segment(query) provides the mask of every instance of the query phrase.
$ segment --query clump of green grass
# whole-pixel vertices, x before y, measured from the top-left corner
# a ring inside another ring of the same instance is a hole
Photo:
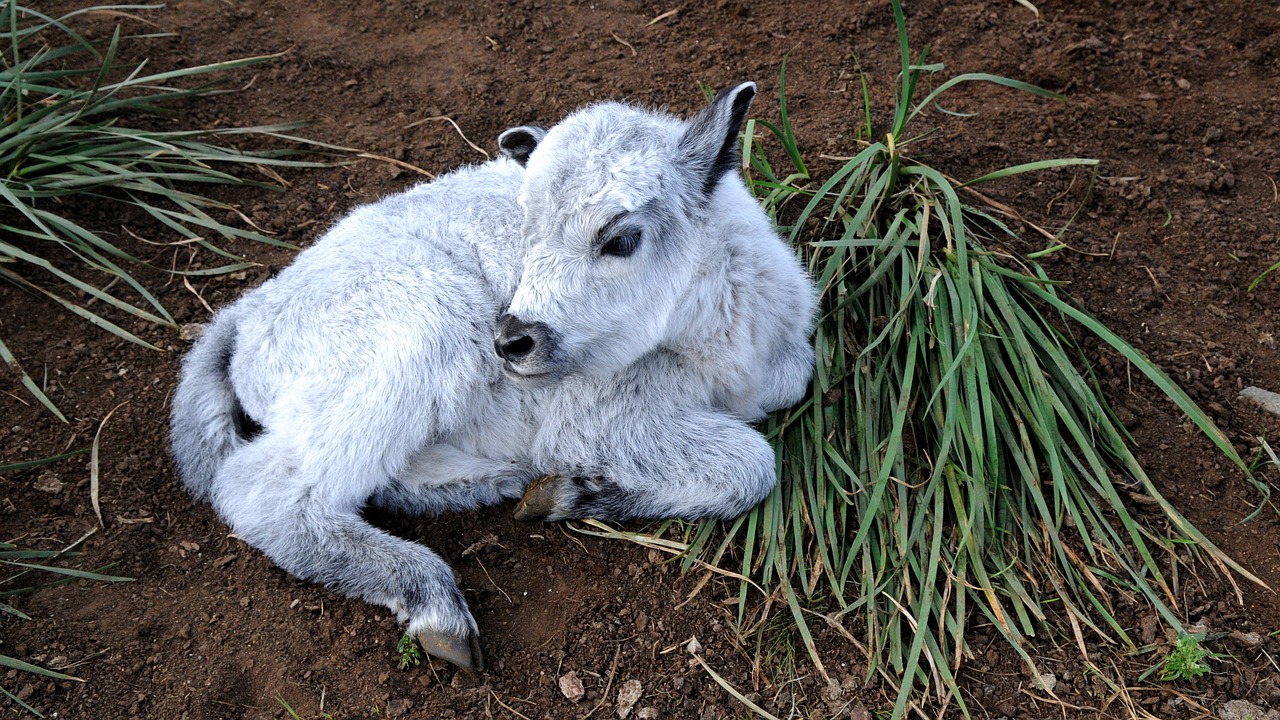
[[[11,598],[65,585],[81,579],[104,582],[130,582],[131,578],[106,575],[100,572],[107,568],[100,568],[96,571],[85,571],[60,566],[52,563],[81,555],[73,549],[90,536],[92,532],[61,551],[19,549],[15,544],[0,541],[0,566],[6,571],[0,579],[0,613],[26,620],[31,618],[12,604]],[[79,678],[26,662],[0,653],[0,667],[59,680],[84,682]],[[53,463],[84,452],[77,451],[43,459],[0,465],[0,474],[20,471]],[[43,715],[8,689],[0,685],[0,693],[25,710],[39,717]],[[37,583],[32,579],[43,575],[62,576],[55,579]]]
[[[1036,260],[1065,246],[1053,235],[1037,248],[1004,221],[1013,213],[972,190],[973,186],[1030,171],[1097,165],[1095,160],[1072,158],[1027,163],[961,182],[909,155],[922,134],[913,127],[941,94],[965,82],[985,82],[1061,101],[1061,96],[1011,79],[978,73],[953,77],[918,99],[922,80],[944,69],[910,53],[902,8],[894,1],[902,68],[892,123],[876,132],[866,85],[857,153],[827,179],[811,177],[787,117],[784,62],[780,84],[780,124],[749,120],[742,152],[755,192],[806,257],[822,292],[813,393],[800,406],[770,419],[764,429],[776,446],[781,482],[764,504],[736,521],[714,546],[715,522],[687,528],[687,561],[736,562],[741,581],[739,618],[756,583],[785,602],[817,670],[826,674],[809,623],[827,622],[865,651],[870,669],[895,685],[893,718],[932,704],[939,714],[953,701],[968,715],[956,676],[972,653],[967,632],[976,624],[991,624],[1035,673],[1028,640],[1050,624],[1064,631],[1086,656],[1086,636],[1135,648],[1116,607],[1147,604],[1178,632],[1177,569],[1193,557],[1259,582],[1216,547],[1165,499],[1130,451],[1128,435],[1104,401],[1074,333],[1088,331],[1124,357],[1182,410],[1244,474],[1249,471],[1225,436],[1170,378],[1137,350],[1069,299]],[[772,165],[761,150],[761,136],[771,136],[783,149],[789,169]],[[860,615],[866,634],[857,640],[844,626],[850,616]]]
[[[1195,679],[1210,672],[1210,668],[1206,662],[1213,654],[1201,646],[1202,634],[1182,634],[1177,639],[1173,648],[1163,663],[1160,674],[1160,680],[1166,682]]]
[[[236,184],[281,190],[282,182],[272,167],[315,165],[297,158],[299,138],[288,135],[302,123],[250,127],[161,131],[131,127],[139,118],[180,111],[182,101],[223,92],[217,78],[228,72],[262,63],[275,56],[262,56],[152,73],[146,60],[129,64],[118,59],[126,44],[155,34],[126,35],[118,25],[107,41],[92,42],[71,28],[79,18],[99,14],[137,18],[133,13],[162,7],[158,5],[108,5],[83,8],[56,18],[12,0],[1,0],[0,13],[0,277],[30,292],[48,297],[72,313],[116,335],[146,347],[153,346],[90,308],[93,301],[157,325],[174,326],[173,316],[128,268],[149,267],[178,275],[209,275],[240,270],[252,265],[217,245],[217,241],[237,238],[288,246],[262,233],[227,224],[214,216],[237,212],[234,207],[190,188]],[[102,198],[141,209],[175,238],[161,245],[206,249],[226,261],[220,266],[196,270],[157,268],[128,250],[119,233],[87,228],[65,214],[83,197]],[[0,356],[36,398],[65,420],[0,339]],[[292,148],[242,151],[232,143],[253,135]],[[85,303],[31,278],[40,275],[88,297]],[[251,171],[261,180],[243,176],[239,171]],[[203,84],[180,88],[194,80]]]

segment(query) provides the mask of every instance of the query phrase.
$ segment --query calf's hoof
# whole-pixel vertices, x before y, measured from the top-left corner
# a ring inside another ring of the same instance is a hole
[[[514,516],[516,520],[533,522],[545,520],[551,515],[555,508],[557,489],[563,480],[560,476],[552,475],[542,475],[532,481],[519,502]]]
[[[473,632],[469,633],[464,637],[446,633],[425,630],[416,633],[416,637],[425,652],[434,657],[442,659],[462,669],[474,672],[481,672],[485,668],[477,634]]]

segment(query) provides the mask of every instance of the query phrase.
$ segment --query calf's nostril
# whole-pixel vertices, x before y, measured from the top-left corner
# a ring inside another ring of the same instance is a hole
[[[535,342],[531,336],[527,335],[523,335],[513,338],[501,338],[498,343],[498,353],[505,359],[514,362],[518,361],[528,355],[535,348]]]

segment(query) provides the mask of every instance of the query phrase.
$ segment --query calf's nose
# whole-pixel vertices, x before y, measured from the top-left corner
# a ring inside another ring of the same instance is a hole
[[[508,362],[517,363],[527,358],[537,350],[544,349],[549,337],[548,327],[542,323],[526,323],[510,314],[504,314],[499,318],[495,331],[494,348],[497,355]]]

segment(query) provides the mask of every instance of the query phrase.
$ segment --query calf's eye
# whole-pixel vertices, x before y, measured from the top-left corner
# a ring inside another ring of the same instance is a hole
[[[642,233],[638,230],[627,230],[612,236],[601,246],[599,253],[603,256],[628,257],[636,251],[641,243]]]

